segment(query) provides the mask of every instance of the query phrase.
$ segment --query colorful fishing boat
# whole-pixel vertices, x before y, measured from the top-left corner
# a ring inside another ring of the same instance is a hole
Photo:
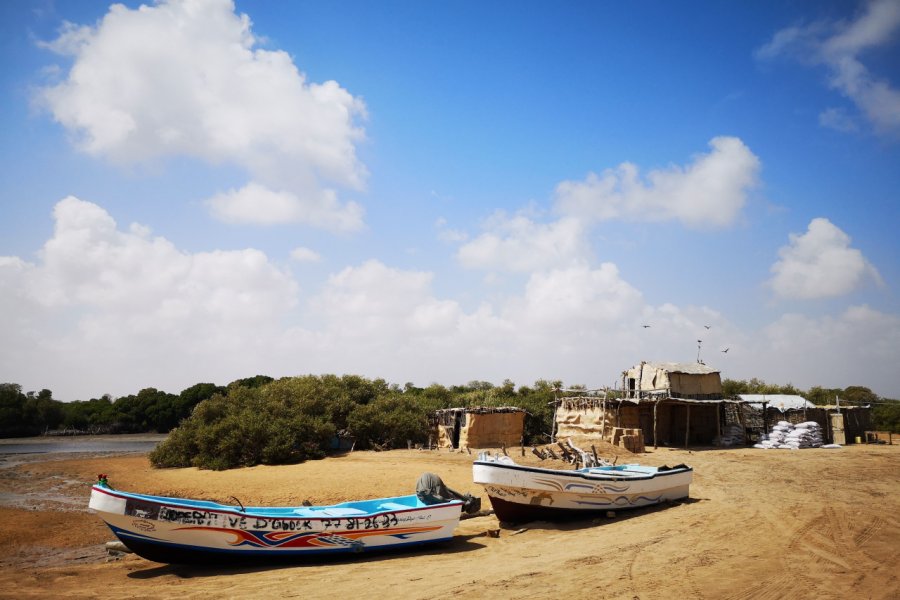
[[[146,559],[164,563],[220,562],[228,558],[270,560],[305,555],[347,553],[392,549],[449,540],[460,519],[463,501],[455,500],[428,505],[414,495],[349,502],[326,506],[273,507],[232,506],[206,501],[136,494],[113,489],[102,475],[92,489],[89,507],[97,512],[126,547]]]
[[[687,498],[694,469],[683,464],[672,467],[653,467],[631,464],[588,467],[575,470],[558,470],[518,465],[508,456],[494,457],[482,452],[473,464],[473,481],[484,487],[497,517],[500,521],[519,522],[584,517],[593,512],[636,508]]]

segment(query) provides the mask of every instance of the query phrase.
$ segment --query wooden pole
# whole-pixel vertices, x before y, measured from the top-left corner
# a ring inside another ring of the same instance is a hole
[[[689,444],[689,439],[690,417],[690,404],[686,404],[686,423],[685,444],[685,448],[687,448]]]
[[[659,401],[658,399],[654,404],[653,409],[653,435],[654,449],[658,448],[657,435],[657,409]]]
[[[721,413],[722,403],[717,401],[717,417],[716,421],[717,427],[717,438],[719,438],[721,444]]]
[[[601,439],[606,439],[606,401],[605,397],[602,401],[601,426]]]

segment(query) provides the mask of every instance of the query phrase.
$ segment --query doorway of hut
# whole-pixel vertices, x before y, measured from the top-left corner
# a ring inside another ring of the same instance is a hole
[[[640,405],[639,424],[643,434],[644,444],[649,445],[653,444],[655,440],[653,429],[653,411],[651,405],[649,403]]]
[[[454,414],[451,441],[453,449],[458,449],[460,446],[460,437],[463,421],[466,417],[466,413],[463,411],[459,411]]]

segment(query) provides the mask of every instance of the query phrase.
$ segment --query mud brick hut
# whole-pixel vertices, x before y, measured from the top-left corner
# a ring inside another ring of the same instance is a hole
[[[596,393],[558,398],[554,423],[556,439],[571,437],[580,439],[593,437],[612,442],[621,436],[640,435],[645,445],[661,446],[722,445],[743,445],[746,441],[746,426],[742,401],[723,397],[720,372],[702,363],[663,363],[643,362],[622,373],[622,391],[614,393]]]
[[[437,410],[429,416],[429,424],[432,435],[439,448],[485,448],[509,446],[517,446],[523,444],[525,410],[517,407],[470,407],[468,408],[453,408]]]

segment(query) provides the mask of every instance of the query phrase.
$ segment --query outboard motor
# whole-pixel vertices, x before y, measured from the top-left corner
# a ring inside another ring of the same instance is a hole
[[[427,472],[420,476],[416,485],[416,493],[418,498],[424,503],[428,505],[438,504],[448,502],[454,500],[461,500],[463,503],[463,510],[468,514],[474,514],[480,511],[481,507],[481,498],[467,494],[461,494],[447,487],[439,476],[433,473]]]

